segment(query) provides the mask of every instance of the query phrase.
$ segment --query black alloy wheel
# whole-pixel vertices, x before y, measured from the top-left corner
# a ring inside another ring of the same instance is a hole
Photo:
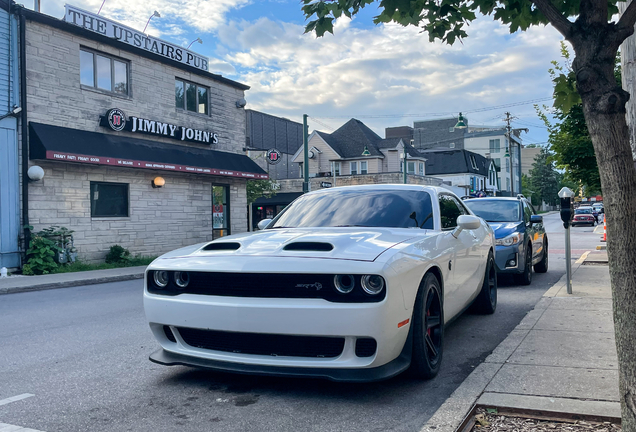
[[[534,266],[534,271],[537,273],[546,273],[548,270],[548,242],[547,238],[544,239],[543,250],[543,255],[541,261]]]
[[[419,379],[430,379],[436,376],[439,371],[442,362],[443,350],[444,329],[443,308],[440,285],[435,275],[428,273],[419,287],[414,309],[413,330],[413,349],[411,365],[411,373]]]
[[[492,314],[495,312],[497,304],[497,274],[495,266],[494,257],[492,251],[490,251],[488,257],[484,278],[480,292],[478,296],[475,300],[471,308],[473,312],[480,314]]]
[[[532,248],[531,244],[528,244],[527,247],[526,257],[524,270],[522,274],[516,275],[516,280],[518,284],[523,285],[530,285],[532,281]]]

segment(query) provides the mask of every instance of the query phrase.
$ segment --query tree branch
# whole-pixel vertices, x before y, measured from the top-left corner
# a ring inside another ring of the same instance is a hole
[[[619,21],[617,24],[617,31],[622,32],[626,30],[630,30],[633,32],[636,21],[636,1],[633,0],[627,7],[621,16]]]
[[[566,18],[556,7],[550,0],[532,0],[532,1],[540,11],[548,20],[565,38],[567,41],[571,37],[573,30],[573,23]]]

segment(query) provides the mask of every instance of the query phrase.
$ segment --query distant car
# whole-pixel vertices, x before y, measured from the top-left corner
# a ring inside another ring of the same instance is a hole
[[[548,269],[548,238],[544,229],[542,216],[538,215],[530,202],[522,196],[514,198],[500,197],[478,198],[464,201],[465,205],[478,216],[486,220],[494,230],[497,244],[495,258],[498,273],[513,274],[518,283],[524,285],[529,285],[532,280],[532,266],[537,273],[545,273]]]
[[[470,212],[456,195],[443,188],[408,185],[365,185],[324,189],[301,195],[272,220],[259,221],[260,231],[234,235],[173,251],[158,258],[149,265],[145,275],[144,308],[152,333],[162,348],[149,358],[162,365],[187,365],[241,373],[316,377],[340,381],[374,381],[392,377],[410,368],[415,376],[428,379],[436,375],[442,361],[444,325],[471,305],[477,313],[491,314],[495,312],[497,293],[493,229]]]
[[[597,214],[592,207],[587,206],[587,207],[582,206],[574,210],[575,214],[571,223],[571,226],[586,225],[594,226],[597,222]]]
[[[596,203],[592,205],[592,208],[596,210],[597,211],[599,215],[604,214],[604,207],[603,203]]]

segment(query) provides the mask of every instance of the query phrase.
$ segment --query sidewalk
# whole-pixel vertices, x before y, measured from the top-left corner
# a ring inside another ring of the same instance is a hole
[[[621,420],[617,363],[612,312],[612,304],[607,256],[604,252],[593,252],[573,264],[572,295],[567,294],[565,274],[543,297],[510,334],[493,352],[464,382],[438,410],[421,430],[429,432],[453,432],[463,425],[463,421],[475,406],[498,408],[499,412],[520,413],[559,418],[582,418],[610,421]]]
[[[143,278],[146,266],[137,266],[103,270],[99,270],[80,272],[54,274],[37,276],[13,276],[4,278],[0,278],[0,295],[5,294],[48,289],[78,286],[130,280]]]

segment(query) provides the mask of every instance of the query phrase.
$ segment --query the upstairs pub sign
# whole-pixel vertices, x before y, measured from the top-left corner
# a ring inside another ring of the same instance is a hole
[[[127,118],[124,112],[118,108],[113,108],[107,111],[106,115],[100,117],[100,126],[107,127],[115,131],[126,131],[161,136],[182,141],[188,141],[209,144],[218,144],[218,134],[212,131],[196,129],[148,119],[140,118],[133,116]]]
[[[208,59],[182,47],[145,34],[144,33],[98,15],[91,13],[70,5],[65,5],[65,21],[102,35],[173,60],[208,72]]]

